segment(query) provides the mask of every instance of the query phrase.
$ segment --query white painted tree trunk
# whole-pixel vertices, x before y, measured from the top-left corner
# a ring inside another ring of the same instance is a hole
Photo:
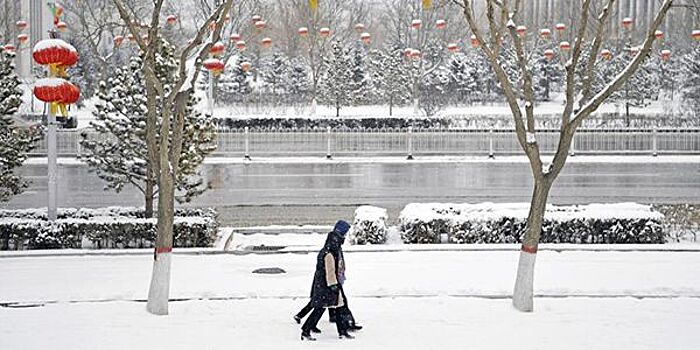
[[[317,101],[315,97],[312,99],[310,115],[312,116],[316,116],[317,112]]]
[[[147,311],[156,315],[168,315],[168,307],[170,280],[171,256],[171,252],[156,254],[154,262],[147,306]]]
[[[520,311],[527,312],[532,312],[534,307],[533,297],[534,275],[535,262],[536,258],[536,253],[532,253],[521,250],[520,255],[515,285],[513,295],[513,306]]]

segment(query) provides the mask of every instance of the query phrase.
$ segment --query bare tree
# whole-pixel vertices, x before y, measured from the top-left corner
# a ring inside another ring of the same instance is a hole
[[[475,15],[472,0],[454,0],[464,9],[464,15],[469,27],[481,44],[482,49],[503,88],[506,100],[514,120],[518,142],[528,158],[534,180],[534,187],[522,245],[512,304],[519,310],[528,312],[533,310],[533,289],[535,260],[549,192],[555,180],[562,170],[566,162],[573,136],[583,120],[591,115],[602,103],[631,77],[651,52],[655,40],[654,36],[674,0],[664,0],[647,30],[640,50],[616,78],[594,96],[591,91],[592,78],[596,67],[595,62],[606,36],[608,20],[616,0],[602,0],[605,4],[595,18],[591,20],[591,6],[594,0],[582,0],[574,44],[569,57],[565,64],[566,74],[566,99],[561,116],[561,126],[557,150],[550,164],[546,164],[541,158],[535,125],[535,97],[532,80],[532,69],[527,62],[526,41],[518,33],[516,22],[521,20],[521,0],[485,0],[488,30],[484,32],[480,26]],[[522,83],[518,84],[511,82],[499,61],[499,53],[507,34],[515,47]],[[590,55],[585,65],[578,65],[584,46],[590,46]],[[578,91],[575,81],[577,73],[584,77],[583,87]]]
[[[147,37],[142,37],[141,28],[138,24],[131,9],[127,7],[123,0],[113,0],[123,21],[144,53],[143,71],[146,81],[147,109],[147,134],[148,160],[155,165],[149,169],[158,180],[159,191],[158,202],[158,224],[153,269],[147,306],[149,312],[158,315],[168,314],[168,305],[174,217],[175,185],[178,169],[172,164],[178,164],[182,148],[185,117],[188,102],[194,93],[196,82],[202,69],[203,61],[213,44],[219,40],[226,18],[234,0],[227,0],[215,7],[210,15],[198,30],[194,39],[180,50],[180,56],[178,64],[178,75],[172,89],[164,89],[156,74],[156,55],[162,42],[162,37],[160,25],[164,0],[155,0],[151,12],[151,19],[146,29]],[[160,137],[160,146],[156,147],[156,131],[157,113],[161,113]],[[206,44],[202,45],[206,36],[210,33],[209,25],[212,21],[216,23]],[[193,52],[197,52],[192,60],[188,59]],[[157,103],[161,103],[161,108],[157,108]],[[171,139],[163,135],[172,135]]]

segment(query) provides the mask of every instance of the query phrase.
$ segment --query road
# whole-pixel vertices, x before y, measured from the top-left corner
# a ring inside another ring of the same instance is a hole
[[[497,162],[484,160],[477,162],[316,162],[308,164],[281,162],[218,164],[204,164],[203,171],[212,189],[189,205],[196,206],[213,206],[219,208],[223,224],[240,226],[273,224],[329,224],[339,217],[350,218],[357,205],[370,204],[387,208],[392,222],[406,204],[414,202],[527,202],[530,198],[532,182],[528,163],[522,162]],[[556,204],[578,204],[596,202],[700,203],[700,164],[695,157],[694,161],[682,162],[647,161],[631,162],[569,162],[551,191],[550,202]],[[59,207],[95,207],[117,205],[142,206],[142,198],[134,188],[128,188],[119,194],[103,191],[104,183],[83,165],[67,164],[59,166]],[[8,208],[41,207],[46,203],[46,164],[34,164],[23,167],[22,173],[33,182],[27,192],[16,197],[4,206]]]

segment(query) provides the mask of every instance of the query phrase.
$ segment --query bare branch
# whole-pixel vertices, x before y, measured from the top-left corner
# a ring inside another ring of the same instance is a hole
[[[594,79],[593,72],[595,65],[603,40],[603,36],[607,24],[607,20],[612,10],[611,10],[616,0],[609,0],[601,12],[598,18],[598,25],[595,36],[586,65],[583,76],[582,93],[579,102],[579,106],[588,101],[592,90],[592,83]]]
[[[575,94],[575,75],[577,63],[582,51],[583,42],[587,28],[591,0],[584,0],[579,21],[580,25],[578,31],[573,50],[572,58],[566,63],[566,103],[564,111],[562,115],[562,129],[568,124],[571,115],[573,111]]]

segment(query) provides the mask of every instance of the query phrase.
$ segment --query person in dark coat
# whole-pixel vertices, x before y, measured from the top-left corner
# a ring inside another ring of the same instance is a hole
[[[355,338],[348,333],[348,316],[349,310],[347,309],[341,283],[344,279],[344,264],[341,247],[344,241],[345,235],[351,226],[343,220],[336,223],[333,231],[329,234],[325,244],[318,254],[311,294],[311,305],[314,309],[302,326],[301,340],[316,340],[311,334],[311,330],[316,328],[326,308],[335,309],[336,313],[336,324],[339,337],[351,339]]]

